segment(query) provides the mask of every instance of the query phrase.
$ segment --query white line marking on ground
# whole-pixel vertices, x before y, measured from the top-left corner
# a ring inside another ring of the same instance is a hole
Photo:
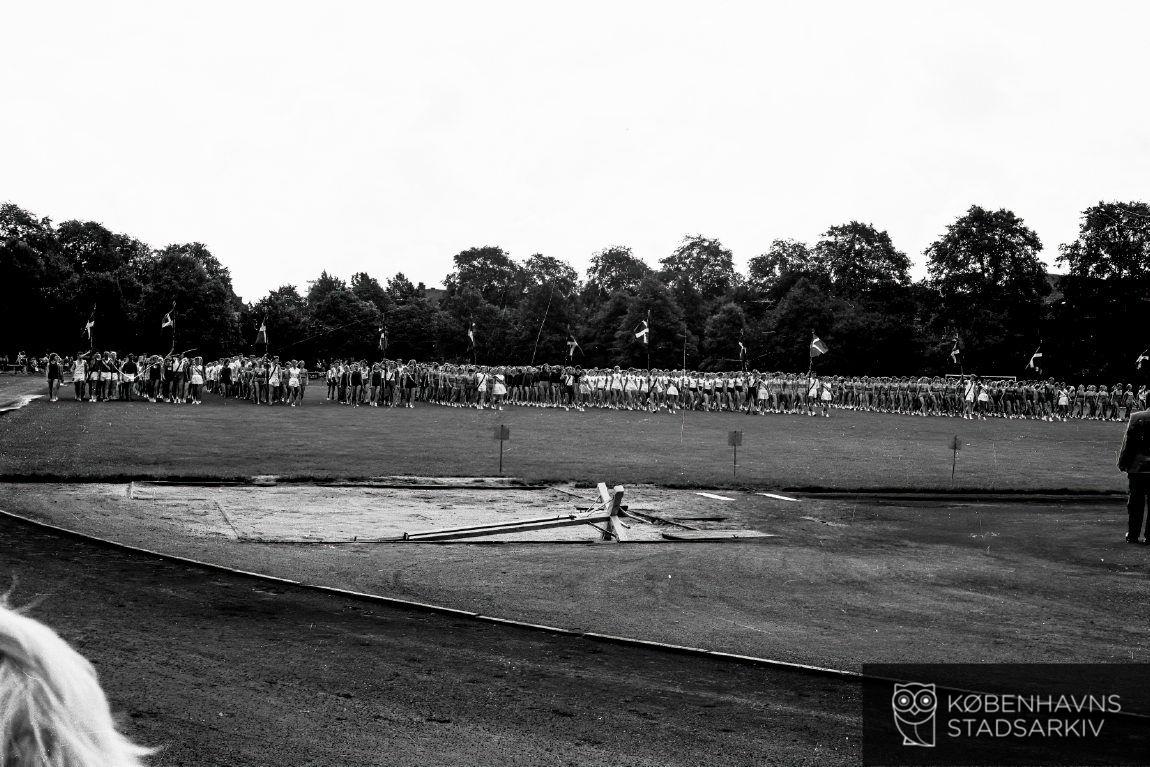
[[[772,493],[758,492],[758,495],[772,498],[785,501],[795,502],[799,502],[799,499],[789,497]]]
[[[696,492],[696,494],[704,497],[717,500],[728,501],[732,501],[735,499],[732,498],[710,493],[704,492]]]
[[[0,413],[18,410],[29,404],[34,400],[42,398],[45,395],[24,395],[14,402],[4,407],[0,407]]]

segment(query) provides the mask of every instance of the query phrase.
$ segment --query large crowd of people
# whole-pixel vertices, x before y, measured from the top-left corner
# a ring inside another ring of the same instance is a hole
[[[202,404],[205,394],[263,405],[303,406],[310,381],[325,392],[321,403],[357,407],[413,408],[420,405],[484,409],[515,407],[561,408],[570,412],[592,409],[677,413],[688,411],[741,413],[749,415],[790,414],[827,417],[836,409],[930,417],[1122,421],[1150,405],[1150,389],[1129,383],[1074,384],[1047,378],[1023,380],[966,375],[907,377],[843,376],[749,370],[714,372],[654,369],[586,368],[572,364],[545,364],[534,366],[422,363],[412,360],[335,360],[309,369],[303,361],[271,355],[239,356],[207,361],[198,356],[129,354],[90,352],[63,359],[53,353],[44,360],[51,402],[56,400],[67,376],[76,400],[92,402],[143,400],[153,403]]]

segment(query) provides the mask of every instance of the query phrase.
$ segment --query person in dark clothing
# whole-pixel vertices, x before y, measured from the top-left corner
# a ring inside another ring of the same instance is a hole
[[[1146,513],[1150,483],[1150,410],[1143,410],[1132,415],[1128,423],[1118,455],[1117,467],[1128,474],[1129,492],[1127,507],[1128,513],[1128,528],[1125,539],[1127,543],[1146,545],[1146,541],[1140,537]]]
[[[139,366],[136,360],[136,355],[132,354],[128,358],[120,368],[121,375],[120,390],[120,399],[126,401],[132,401],[132,395],[139,372]]]
[[[53,353],[50,357],[47,366],[47,374],[49,393],[49,401],[54,402],[58,401],[59,389],[62,381],[63,369],[60,358],[57,354]]]

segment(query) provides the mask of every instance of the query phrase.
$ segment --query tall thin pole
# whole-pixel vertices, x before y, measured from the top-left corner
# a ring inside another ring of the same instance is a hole
[[[687,331],[687,327],[684,321],[683,328],[683,362],[682,373],[686,377],[686,367]],[[685,408],[680,407],[681,415],[681,433],[680,444],[684,444],[685,434]],[[680,396],[682,395],[681,391]]]
[[[169,325],[171,336],[171,347],[169,352],[169,356],[173,356],[176,343],[175,319],[172,316],[176,307],[176,303],[174,302],[167,316],[170,321],[170,325]],[[265,337],[265,345],[266,343],[266,335]]]
[[[816,404],[810,401],[810,396],[813,380],[813,361],[815,356],[814,340],[817,336],[812,330],[812,339],[808,351],[809,358],[808,373],[808,378],[805,396],[804,398],[807,402],[807,409],[808,413],[818,412],[815,410]]]
[[[648,309],[647,316],[647,334],[645,338],[646,344],[646,369],[650,371],[650,345],[651,347],[650,338],[651,334],[650,325],[650,320],[651,314],[650,309]]]
[[[542,320],[536,337],[530,365],[534,365],[537,349],[541,334],[543,328],[547,317],[553,296],[554,288],[552,287],[550,291],[548,300],[544,315]]]

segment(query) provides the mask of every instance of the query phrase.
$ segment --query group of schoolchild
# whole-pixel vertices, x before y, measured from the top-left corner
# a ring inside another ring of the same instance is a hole
[[[202,404],[204,391],[209,391],[220,396],[250,399],[258,404],[282,403],[293,406],[302,405],[308,373],[302,361],[292,360],[281,364],[278,357],[236,358],[205,363],[202,357],[172,354],[166,356],[128,354],[121,357],[115,352],[91,352],[77,354],[76,358],[62,358],[56,354],[49,355],[46,364],[50,402],[58,401],[65,375],[70,375],[76,401],[91,402],[146,400],[153,403]]]
[[[70,377],[75,400],[86,402],[126,401],[141,400],[182,404],[201,404],[206,382],[205,364],[202,358],[177,355],[118,354],[114,351],[103,352],[91,351],[77,354],[74,358],[63,358],[54,353],[49,355],[45,366],[48,380],[49,401],[58,401],[60,389],[66,375]]]
[[[974,376],[945,377],[851,377],[751,371],[711,372],[606,368],[585,369],[573,365],[503,366],[436,364],[384,360],[380,362],[336,361],[326,366],[327,400],[349,406],[414,407],[416,403],[485,409],[509,406],[545,407],[581,411],[589,408],[658,412],[699,411],[740,412],[753,415],[794,414],[828,417],[832,408],[897,414],[975,419],[1000,418],[1063,421],[1071,419],[1126,420],[1133,411],[1145,409],[1150,391],[1128,384],[1071,386],[1052,380],[985,379]]]
[[[326,401],[351,406],[414,408],[419,403],[463,408],[500,409],[506,406],[542,407],[581,411],[589,408],[675,413],[681,411],[741,412],[752,415],[793,414],[829,417],[831,409],[970,419],[1000,418],[1057,421],[1076,419],[1119,421],[1150,405],[1150,390],[1128,384],[1071,386],[1054,380],[985,379],[975,376],[941,377],[860,377],[752,371],[704,372],[683,370],[588,368],[570,365],[504,366],[422,363],[413,360],[337,361],[316,366],[326,385]],[[144,355],[89,352],[67,361],[50,354],[47,365],[51,401],[56,401],[64,374],[70,371],[77,400],[94,401],[145,399],[150,402],[201,404],[204,391],[266,405],[302,406],[310,374],[302,360],[280,360],[278,356],[234,357],[205,363],[201,357]]]

